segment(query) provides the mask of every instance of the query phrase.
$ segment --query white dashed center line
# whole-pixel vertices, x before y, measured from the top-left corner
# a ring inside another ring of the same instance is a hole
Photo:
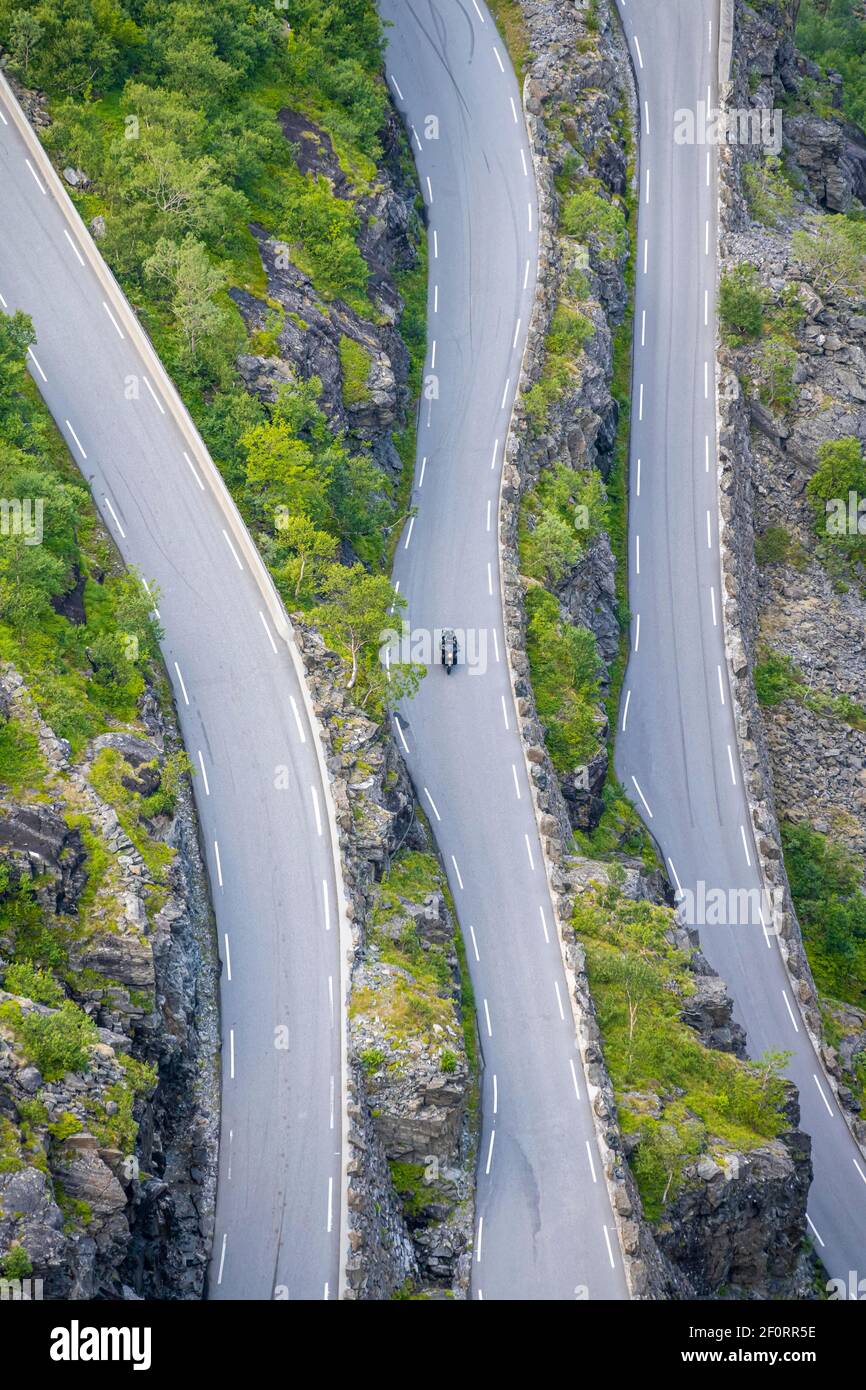
[[[41,192],[45,196],[47,196],[47,191],[35,170],[29,158],[26,158],[25,161],[29,170]]]
[[[210,796],[209,784],[202,752],[198,749],[198,756],[206,795]]]
[[[243,565],[231,540],[225,528],[222,528],[222,533],[227,545],[229,548],[239,570],[243,571]]]
[[[259,616],[272,649],[276,655],[277,647],[268,625],[267,621],[263,612],[259,609]]]
[[[68,230],[64,227],[64,235],[80,264],[83,268],[85,262]]]
[[[126,539],[124,530],[110,501],[106,495],[104,500],[122,538]]]

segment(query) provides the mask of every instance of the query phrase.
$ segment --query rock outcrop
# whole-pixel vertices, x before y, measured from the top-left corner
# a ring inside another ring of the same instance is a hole
[[[267,301],[239,289],[230,290],[254,341],[267,338],[277,305],[279,322],[267,353],[244,353],[237,364],[248,390],[272,403],[281,387],[298,379],[318,378],[322,384],[320,404],[334,433],[344,433],[353,449],[369,453],[390,483],[398,481],[403,465],[393,440],[394,430],[404,428],[410,403],[409,352],[396,324],[404,307],[396,277],[418,265],[419,214],[416,209],[416,185],[408,169],[399,118],[392,112],[381,135],[383,153],[372,190],[360,195],[350,185],[326,131],[301,114],[285,109],[280,112],[280,125],[296,153],[301,172],[326,179],[337,197],[351,200],[361,227],[357,243],[370,271],[368,292],[374,314],[367,317],[341,300],[326,300],[294,261],[291,247],[271,237],[262,227],[253,226],[267,280]],[[366,364],[366,380],[355,390],[348,390],[343,354],[347,342],[357,348]]]
[[[22,1248],[47,1298],[200,1298],[212,1234],[219,1114],[216,954],[208,894],[190,786],[182,775],[155,820],[135,821],[135,844],[128,833],[141,795],[160,791],[166,761],[180,752],[179,735],[170,715],[147,689],[137,730],[99,735],[77,758],[43,721],[21,675],[7,662],[0,675],[4,716],[35,736],[45,765],[43,788],[33,801],[5,794],[0,801],[0,866],[3,870],[0,970],[9,974],[21,930],[29,930],[37,957],[49,953],[54,979],[34,987],[51,992],[51,1003],[0,989],[0,1256]],[[46,1044],[42,1069],[31,1060],[35,1032],[51,1026],[65,1042],[56,1062]],[[101,753],[115,760],[122,790],[119,802],[93,769]],[[70,1053],[70,1026],[81,1032],[83,1053]]]

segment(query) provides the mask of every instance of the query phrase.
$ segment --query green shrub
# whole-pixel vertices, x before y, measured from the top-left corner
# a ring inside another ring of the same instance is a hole
[[[746,263],[742,263],[722,276],[720,284],[719,305],[720,320],[730,335],[739,338],[757,338],[762,330],[764,308],[764,299],[757,272],[754,267]]]
[[[283,230],[288,241],[302,248],[304,258],[309,264],[312,276],[319,291],[330,297],[338,296],[365,307],[369,271],[356,241],[360,226],[357,210],[350,201],[335,196],[326,180],[308,174],[292,180],[284,206]]]
[[[565,198],[562,204],[560,216],[560,225],[563,232],[593,247],[602,260],[614,260],[624,256],[628,248],[628,235],[626,217],[619,203],[613,202],[591,186],[586,186]]]
[[[810,964],[819,990],[836,998],[862,1007],[866,999],[866,897],[861,890],[862,865],[857,855],[806,824],[783,821],[780,826],[786,869]]]
[[[339,353],[342,375],[342,397],[344,405],[348,407],[364,403],[370,399],[368,380],[372,363],[371,355],[363,345],[342,334],[339,345]]]
[[[778,337],[771,337],[761,344],[755,360],[756,377],[761,401],[772,408],[787,412],[794,404],[797,398],[797,388],[794,381],[794,374],[797,364],[797,354],[792,348]]]
[[[746,164],[743,169],[743,186],[749,210],[753,218],[766,226],[774,228],[784,219],[792,215],[794,204],[793,189],[785,176],[781,162],[777,156],[767,155],[762,161]]]
[[[83,1072],[88,1069],[90,1048],[98,1042],[98,1032],[92,1019],[70,1000],[66,1000],[53,1012],[44,1015],[34,1011],[26,1014],[16,1005],[9,1003],[0,1006],[0,1019],[8,1023],[19,1040],[28,1059],[39,1069],[45,1081],[59,1080],[67,1072]]]
[[[800,569],[805,561],[803,549],[792,534],[784,526],[772,526],[755,538],[755,561],[761,567],[776,563],[791,564]]]
[[[598,697],[601,666],[595,639],[589,629],[574,626],[562,619],[556,598],[544,589],[532,587],[526,597],[527,625],[527,651],[538,713],[545,733],[545,740],[556,770],[567,774],[586,764],[599,748],[598,727],[595,705]]]
[[[751,1064],[705,1046],[679,1016],[695,987],[687,953],[671,944],[672,910],[623,897],[616,887],[595,887],[577,897],[573,919],[574,932],[586,951],[590,983],[598,1012],[605,1057],[616,1090],[623,1129],[639,1138],[630,1160],[639,1185],[646,1215],[657,1220],[681,1186],[686,1163],[704,1152],[722,1156],[726,1148],[748,1151],[781,1132],[787,1125],[782,1109],[785,1088],[779,1073],[785,1058],[771,1055]]]
[[[19,1243],[15,1243],[0,1259],[0,1272],[3,1278],[11,1280],[20,1280],[28,1277],[32,1272],[33,1267],[26,1248]]]
[[[12,962],[5,971],[4,988],[8,992],[51,1007],[57,1007],[62,1004],[66,996],[50,972],[35,967],[28,961]]]
[[[816,530],[821,537],[830,536],[837,541],[841,537],[830,528],[829,523],[835,512],[834,504],[841,503],[846,517],[851,491],[860,499],[866,498],[866,461],[861,443],[856,437],[848,436],[821,444],[818,453],[818,465],[806,488],[807,496],[813,507]],[[843,534],[841,538],[843,542],[848,538]]]
[[[362,1051],[359,1055],[359,1059],[364,1070],[367,1075],[371,1075],[380,1069],[386,1060],[385,1053],[380,1049],[373,1048]]]

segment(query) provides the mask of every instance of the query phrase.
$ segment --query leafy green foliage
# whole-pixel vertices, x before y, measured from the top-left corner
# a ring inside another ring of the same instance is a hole
[[[705,1152],[722,1161],[726,1150],[747,1150],[780,1133],[787,1125],[781,1109],[785,1089],[779,1073],[785,1058],[771,1055],[751,1064],[705,1046],[679,1016],[694,987],[686,953],[671,944],[672,910],[623,897],[614,883],[577,895],[573,920],[576,935],[586,949],[589,978],[598,1012],[606,1059],[617,1094],[622,1128],[639,1136],[631,1161],[648,1218],[657,1220],[680,1188],[686,1163]]]
[[[848,118],[866,128],[866,25],[860,0],[802,0],[796,34],[797,45],[826,71],[838,71],[843,77],[843,106]]]
[[[65,1000],[64,992],[50,972],[33,966],[29,961],[11,962],[6,969],[3,988],[8,992],[53,1007],[57,1007]]]
[[[0,1006],[0,1020],[9,1026],[21,1044],[27,1057],[35,1064],[46,1081],[58,1080],[67,1072],[83,1072],[88,1069],[90,1048],[99,1041],[97,1029],[92,1019],[71,1000],[65,1000],[55,1011],[45,1014],[34,1011],[26,1013],[16,1004],[9,1002]]]
[[[0,1259],[0,1274],[4,1279],[13,1280],[20,1280],[28,1277],[32,1272],[33,1267],[26,1248],[19,1243],[15,1243]]]
[[[797,364],[797,352],[780,338],[774,336],[765,340],[761,345],[755,358],[755,372],[760,399],[764,404],[784,413],[791,409],[797,398],[797,389],[794,379],[794,374]]]
[[[793,187],[785,176],[782,164],[777,156],[767,154],[761,161],[744,164],[742,176],[744,191],[751,216],[766,226],[774,228],[793,213],[794,201]]]
[[[380,712],[386,700],[395,701],[414,693],[425,669],[414,663],[392,663],[387,674],[380,660],[379,653],[387,632],[393,630],[399,614],[405,609],[405,600],[395,592],[388,576],[371,574],[360,565],[350,566],[332,565],[325,579],[323,600],[312,615],[326,639],[350,666],[349,690],[356,687],[360,705]]]
[[[830,295],[838,292],[848,298],[859,299],[866,291],[866,222],[855,217],[825,216],[819,218],[812,228],[795,232],[792,238],[792,250],[819,293]]]
[[[721,322],[732,337],[745,339],[758,337],[763,326],[764,299],[756,269],[748,263],[742,263],[721,277],[719,300],[719,310]]]
[[[560,216],[560,225],[563,232],[590,246],[603,262],[618,259],[624,255],[628,246],[626,218],[620,203],[612,201],[601,192],[601,185],[586,184],[563,200]]]
[[[546,743],[555,767],[560,773],[570,773],[585,765],[598,749],[598,727],[595,706],[598,697],[601,666],[594,636],[588,629],[571,625],[561,617],[556,597],[541,588],[531,588],[526,597],[527,627],[527,651],[538,713],[544,729]]]
[[[809,959],[819,990],[836,998],[862,1007],[866,1001],[866,897],[862,890],[862,864],[854,853],[807,825],[783,821],[780,827],[786,867],[794,903],[802,929]]]
[[[360,227],[358,215],[352,203],[336,196],[325,179],[309,174],[291,181],[286,199],[282,231],[289,243],[302,248],[312,276],[321,290],[329,297],[340,297],[361,310],[369,309],[366,293],[369,271],[356,242]]]
[[[866,709],[845,693],[830,694],[805,683],[801,673],[791,658],[767,648],[760,653],[754,672],[755,689],[760,704],[770,707],[791,699],[821,717],[834,719],[857,729],[866,729]]]
[[[802,547],[789,530],[781,526],[772,526],[755,538],[755,561],[761,567],[776,563],[791,564],[796,568],[802,568],[806,558]]]
[[[593,539],[606,529],[608,516],[606,489],[600,474],[594,468],[578,471],[559,463],[543,471],[535,488],[525,496],[521,513],[520,544],[521,566],[524,574],[549,586],[556,586],[577,562]]]
[[[841,504],[846,514],[849,506],[849,494],[853,492],[858,500],[866,497],[866,460],[860,440],[853,436],[846,436],[836,440],[825,441],[818,450],[818,465],[806,488],[807,496],[813,507],[816,531],[822,538],[830,536],[836,541],[852,540],[855,545],[862,545],[862,536],[847,537],[830,528],[829,521],[835,511],[834,504]]]
[[[371,365],[371,357],[363,345],[344,335],[340,338],[339,353],[343,377],[342,386],[342,402],[348,407],[364,403],[370,398],[368,381]]]

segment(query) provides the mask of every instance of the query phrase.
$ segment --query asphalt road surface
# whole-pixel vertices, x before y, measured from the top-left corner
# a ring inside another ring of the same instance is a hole
[[[722,627],[716,467],[715,342],[717,271],[717,162],[713,146],[674,143],[675,111],[716,104],[719,0],[623,0],[620,5],[639,86],[642,133],[631,456],[629,562],[631,653],[624,686],[616,754],[616,770],[664,855],[675,885],[692,895],[704,953],[730,987],[752,1056],[771,1050],[792,1052],[788,1073],[799,1087],[803,1129],[813,1137],[814,1178],[809,1204],[810,1233],[831,1277],[845,1277],[866,1259],[866,1163],[852,1139],[805,1030],[772,928],[772,904],[764,904],[733,722]],[[700,884],[725,894],[724,926],[699,910]]]
[[[39,334],[30,369],[124,557],[158,593],[164,653],[187,749],[195,769],[195,793],[212,889],[222,961],[222,1119],[219,1188],[209,1290],[211,1298],[321,1298],[338,1296],[342,1184],[342,1023],[337,898],[327,808],[312,735],[295,666],[253,575],[253,566],[217,499],[206,456],[193,456],[157,375],[141,355],[121,307],[111,303],[84,250],[87,234],[78,219],[67,215],[35,148],[16,126],[8,89],[0,88],[0,308],[28,312]]]
[[[420,641],[446,626],[461,631],[461,664],[451,677],[437,664],[438,652],[417,696],[404,709],[399,726],[418,795],[437,835],[460,917],[476,997],[483,1055],[483,1125],[478,1168],[478,1224],[473,1257],[472,1294],[479,1299],[626,1298],[627,1288],[589,1106],[505,660],[497,551],[497,510],[503,450],[534,292],[537,245],[536,192],[519,93],[505,47],[485,6],[465,0],[380,0],[381,13],[390,22],[387,70],[393,96],[409,128],[428,213],[430,257],[427,377],[436,376],[439,398],[422,402],[412,519],[400,539],[394,574],[410,604],[405,618]]]

